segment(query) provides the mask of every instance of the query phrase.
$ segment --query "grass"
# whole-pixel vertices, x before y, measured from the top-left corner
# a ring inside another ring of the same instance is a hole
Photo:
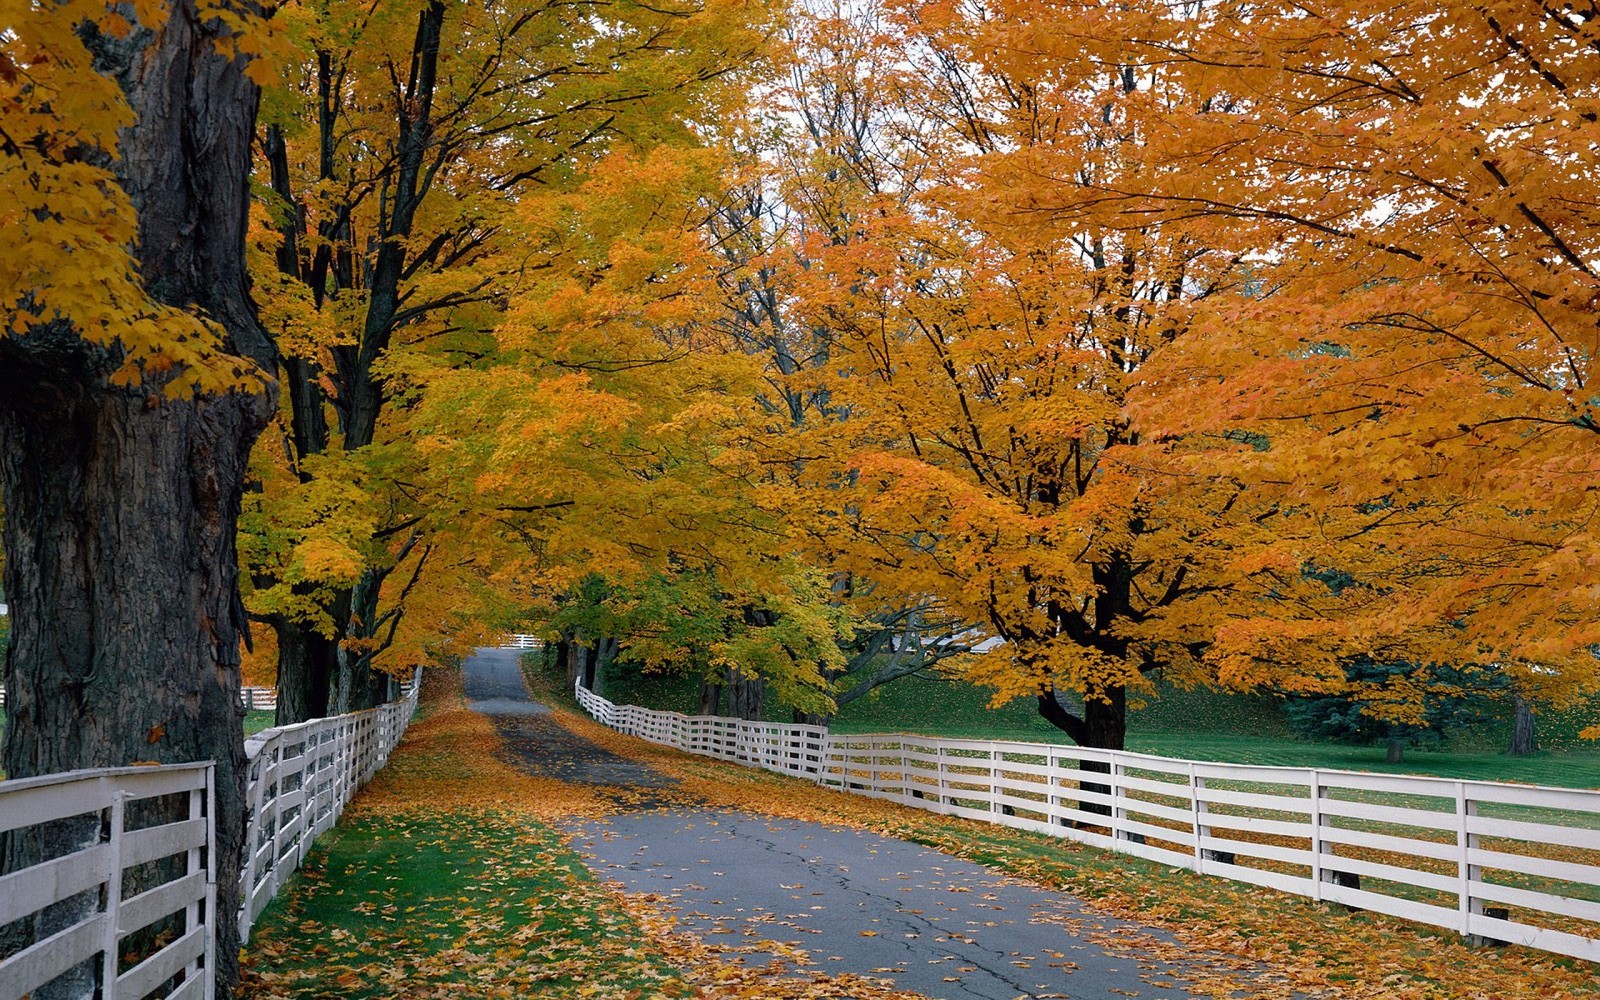
[[[1401,764],[1387,763],[1383,747],[1309,742],[1292,736],[1276,699],[1179,688],[1161,684],[1147,703],[1130,711],[1128,750],[1162,756],[1247,764],[1431,775],[1456,779],[1509,781],[1581,788],[1600,788],[1600,745],[1579,739],[1576,733],[1600,717],[1600,702],[1538,718],[1542,753],[1530,757],[1512,758],[1500,753],[1508,740],[1508,725],[1502,722],[1457,734],[1440,750],[1408,750]],[[831,728],[840,733],[901,732],[955,738],[1067,743],[1066,736],[1039,717],[1030,701],[1017,701],[991,709],[986,691],[952,678],[909,678],[883,687],[841,709]],[[616,702],[683,712],[695,711],[695,684],[675,675],[618,671],[608,684],[607,696]],[[782,706],[768,706],[769,720],[787,721]]]
[[[645,937],[633,918],[621,910],[548,826],[510,812],[445,811],[384,816],[368,814],[341,825],[314,849],[300,878],[258,924],[248,968],[246,995],[255,997],[518,996],[622,996],[683,997],[689,991],[663,953],[639,944]]]

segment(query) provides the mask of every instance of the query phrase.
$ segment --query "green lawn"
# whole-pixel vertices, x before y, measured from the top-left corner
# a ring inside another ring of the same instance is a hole
[[[1509,738],[1508,724],[1498,722],[1454,735],[1441,751],[1408,750],[1402,764],[1387,764],[1384,748],[1309,742],[1292,737],[1277,700],[1200,690],[1184,691],[1162,684],[1155,696],[1130,713],[1129,750],[1164,756],[1239,763],[1434,775],[1459,779],[1504,780],[1569,787],[1600,788],[1600,744],[1577,738],[1577,731],[1600,720],[1600,701],[1580,709],[1538,717],[1538,727],[1543,753],[1522,759],[1501,754]],[[1031,702],[1024,700],[990,709],[987,692],[954,680],[909,678],[884,687],[842,708],[832,727],[839,733],[902,732],[961,738],[1067,743],[1066,736],[1039,717]],[[613,701],[686,712],[695,711],[695,686],[685,679],[665,674],[647,675],[618,671],[606,694]],[[787,722],[782,706],[769,706],[768,719]]]

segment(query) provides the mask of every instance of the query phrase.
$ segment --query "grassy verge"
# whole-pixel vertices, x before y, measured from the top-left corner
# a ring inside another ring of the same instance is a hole
[[[1508,740],[1504,725],[1491,724],[1455,736],[1441,751],[1409,750],[1401,764],[1387,763],[1384,748],[1310,742],[1292,737],[1276,700],[1159,685],[1156,694],[1130,713],[1128,750],[1162,756],[1233,763],[1431,775],[1456,779],[1510,781],[1580,788],[1600,788],[1600,745],[1577,738],[1577,731],[1600,720],[1600,704],[1539,717],[1542,754],[1514,759],[1499,752]],[[1019,701],[991,709],[987,692],[954,679],[909,678],[884,687],[843,707],[831,727],[838,733],[912,733],[952,738],[1067,743],[1066,736],[1039,717],[1030,702]],[[695,711],[695,684],[679,676],[618,671],[606,694],[614,701],[682,712]],[[788,721],[776,707],[768,715],[775,721]]]
[[[1522,948],[1476,949],[1458,935],[1370,913],[1349,913],[1341,908],[1171,868],[1053,838],[937,816],[884,802],[844,795],[781,776],[680,753],[616,734],[573,712],[561,710],[562,723],[611,749],[679,778],[684,793],[714,804],[798,818],[863,827],[944,850],[1082,897],[1102,911],[1169,931],[1176,942],[1144,935],[1126,937],[1124,944],[1180,968],[1198,969],[1191,993],[1202,996],[1286,1000],[1291,997],[1335,997],[1347,1000],[1387,1000],[1398,997],[1438,1000],[1523,997],[1569,1000],[1596,996],[1595,966]]]
[[[692,992],[665,953],[565,847],[550,821],[559,817],[597,813],[600,807],[584,790],[522,776],[495,758],[500,744],[488,720],[464,710],[457,698],[434,704],[412,727],[389,765],[353,802],[340,826],[315,847],[300,876],[265,912],[247,951],[243,997],[590,997],[685,996]]]
[[[685,996],[689,990],[661,952],[638,945],[641,929],[592,879],[549,827],[513,813],[454,811],[360,816],[341,826],[313,854],[300,878],[259,927],[251,953],[248,995],[257,997],[522,996]]]

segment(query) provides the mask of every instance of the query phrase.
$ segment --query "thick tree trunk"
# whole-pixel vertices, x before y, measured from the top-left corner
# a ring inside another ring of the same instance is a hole
[[[1537,741],[1534,716],[1529,701],[1519,693],[1514,696],[1514,706],[1515,714],[1513,732],[1506,754],[1516,756],[1524,756],[1537,753],[1539,749]]]
[[[217,886],[216,979],[225,998],[237,976],[237,883],[243,842],[244,764],[239,698],[239,646],[246,624],[237,586],[236,525],[251,447],[271,414],[272,399],[246,392],[164,401],[161,386],[114,387],[107,380],[122,360],[55,324],[0,340],[0,487],[7,501],[5,582],[12,626],[4,676],[8,702],[3,762],[10,778],[144,761],[216,761],[216,851],[210,859]],[[239,63],[217,53],[221,22],[200,23],[192,2],[178,2],[158,33],[139,28],[123,39],[89,35],[98,71],[117,79],[136,114],[112,166],[138,212],[140,275],[153,300],[204,314],[222,326],[227,350],[243,370],[276,371],[272,346],[255,321],[243,256],[257,91]]]
[[[1079,746],[1118,750],[1125,749],[1127,712],[1126,707],[1126,688],[1119,686],[1106,689],[1102,698],[1086,699],[1081,715],[1075,714],[1060,702],[1056,695],[1040,695],[1037,699],[1037,707],[1041,717],[1063,731]]]
[[[301,623],[278,619],[272,623],[278,643],[277,682],[278,697],[275,721],[280,726],[293,724],[327,715],[331,677],[337,665],[336,642]]]
[[[1386,763],[1403,763],[1405,744],[1403,738],[1397,737],[1388,737],[1386,744]]]
[[[563,645],[566,651],[567,690],[572,691],[583,677],[586,659],[586,654],[581,635],[573,634],[564,640]]]
[[[239,692],[239,643],[246,624],[237,589],[235,527],[251,443],[263,425],[264,407],[245,396],[150,405],[143,393],[110,389],[92,376],[25,364],[12,351],[0,351],[0,479],[6,498],[6,586],[13,625],[4,676],[8,700],[4,769],[11,778],[144,761],[216,760],[218,940],[234,941],[237,874],[242,837],[244,767]],[[228,982],[236,975],[236,949],[218,948],[218,976]]]
[[[378,633],[378,606],[380,592],[388,571],[369,568],[348,594],[341,594],[334,603],[335,620],[343,623],[343,641],[335,642],[335,668],[330,684],[328,714],[335,715],[372,708],[382,703],[382,693],[385,689],[384,674],[372,667],[372,660],[381,643]]]
[[[593,668],[589,688],[597,695],[605,697],[606,684],[608,671],[620,650],[620,643],[616,638],[604,637],[599,642],[595,651]]]
[[[728,674],[728,711],[731,716],[739,719],[755,721],[762,719],[764,711],[764,679],[759,674],[751,678],[735,668],[730,668]]]
[[[1125,749],[1126,729],[1126,689],[1120,685],[1106,689],[1102,698],[1085,699],[1081,716],[1074,714],[1062,705],[1055,694],[1038,696],[1037,706],[1041,716],[1063,731],[1080,746],[1116,750]],[[1078,780],[1082,791],[1108,796],[1112,788],[1104,782],[1085,777]],[[1110,773],[1110,767],[1105,763],[1085,760],[1081,762],[1078,769],[1086,775],[1101,775]],[[1082,811],[1102,815],[1110,815],[1110,806],[1097,801],[1083,799],[1078,806]]]
[[[723,685],[714,682],[706,678],[702,677],[699,682],[698,693],[698,709],[697,714],[703,716],[718,716],[720,709],[723,689]]]

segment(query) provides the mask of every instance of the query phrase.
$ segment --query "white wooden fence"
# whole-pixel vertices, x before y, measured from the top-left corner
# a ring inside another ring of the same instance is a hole
[[[275,711],[277,706],[277,691],[274,687],[254,686],[242,687],[240,694],[241,702],[247,710],[256,711]],[[0,709],[5,706],[5,686],[0,684]]]
[[[277,691],[275,687],[255,686],[248,686],[241,688],[241,702],[247,711],[275,711],[277,707]]]
[[[351,797],[387,760],[415,710],[420,676],[399,701],[371,710],[265,731],[248,738],[247,829],[240,885],[239,942],[215,941],[215,875],[206,860],[215,849],[213,771],[211,762],[89,770],[0,782],[0,835],[53,823],[72,841],[36,863],[0,877],[0,927],[27,919],[42,925],[45,938],[0,960],[0,1000],[16,1000],[71,971],[82,979],[78,993],[106,1000],[139,1000],[161,988],[169,1000],[209,1000],[213,995],[213,956],[217,947],[238,947],[265,906],[299,864],[317,836],[334,825]],[[124,953],[130,937],[156,924],[163,930],[130,967]]]
[[[256,919],[304,858],[317,836],[335,825],[348,801],[387,761],[390,753],[402,736],[415,709],[420,688],[420,669],[399,700],[377,708],[263,731],[245,739],[248,764],[246,850],[241,876],[240,943],[246,942]]]
[[[802,777],[847,792],[892,800],[908,806],[1065,838],[1199,872],[1434,925],[1485,940],[1515,943],[1591,961],[1600,961],[1600,792],[1486,782],[1315,769],[1222,764],[1047,744],[958,740],[902,735],[835,735],[820,727],[748,722],[615,705],[579,686],[576,695],[587,712],[608,726],[667,746]]]
[[[211,763],[80,771],[0,783],[0,834],[46,823],[65,824],[72,843],[37,864],[0,877],[0,927],[45,910],[48,936],[0,961],[0,998],[19,998],[92,959],[96,965],[79,971],[90,990],[97,978],[105,999],[141,998],[164,984],[175,984],[167,998],[211,997],[215,887],[204,852],[213,841]],[[165,920],[168,934],[134,965],[122,968],[122,943],[128,935]],[[184,818],[142,827],[128,821],[163,799],[170,817],[174,798]],[[138,893],[123,897],[135,869],[141,876]]]

